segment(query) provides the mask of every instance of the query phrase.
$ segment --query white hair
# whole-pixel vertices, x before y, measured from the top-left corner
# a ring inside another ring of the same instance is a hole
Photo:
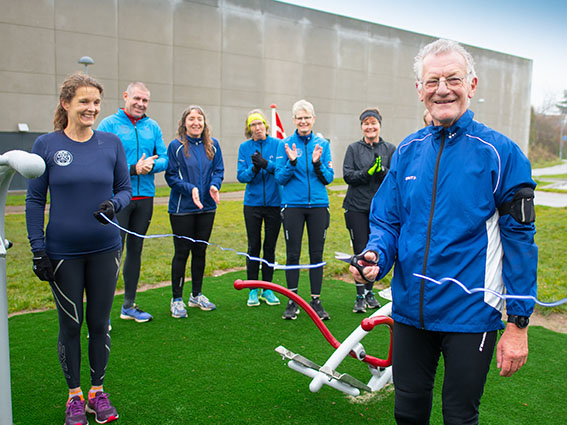
[[[292,107],[292,117],[295,118],[295,117],[299,111],[304,111],[311,115],[311,116],[315,116],[315,113],[313,105],[309,102],[304,99],[298,100],[300,101],[295,102],[293,106]]]
[[[467,79],[470,81],[477,76],[474,67],[474,60],[471,54],[458,43],[454,41],[445,39],[439,39],[434,42],[428,44],[421,49],[414,60],[414,71],[417,81],[421,81],[423,68],[423,62],[426,56],[433,55],[448,54],[454,52],[459,53],[464,58],[466,63]]]

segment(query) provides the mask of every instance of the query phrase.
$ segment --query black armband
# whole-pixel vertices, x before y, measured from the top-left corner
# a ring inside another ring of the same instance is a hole
[[[315,173],[318,179],[325,185],[327,185],[329,182],[326,181],[321,170],[321,162],[319,159],[317,162],[313,162],[313,165]]]
[[[520,224],[527,224],[534,223],[535,221],[534,190],[529,187],[523,187],[517,191],[511,201],[502,204],[498,209],[501,216],[509,214]]]
[[[292,166],[296,166],[297,162],[297,158],[293,159],[295,160],[289,160],[289,161]]]

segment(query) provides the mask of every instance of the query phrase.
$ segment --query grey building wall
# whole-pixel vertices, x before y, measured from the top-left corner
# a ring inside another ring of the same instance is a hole
[[[331,139],[336,176],[342,176],[342,161],[347,145],[361,137],[358,115],[366,106],[378,106],[384,115],[382,137],[395,144],[420,127],[423,108],[416,93],[411,63],[419,48],[431,41],[433,37],[267,0],[0,0],[2,11],[0,18],[0,132],[15,132],[20,121],[29,124],[31,132],[50,132],[59,85],[68,73],[83,69],[76,61],[86,54],[96,60],[88,72],[103,83],[106,91],[100,118],[115,112],[122,104],[122,93],[129,81],[138,80],[147,83],[152,95],[149,113],[162,126],[166,144],[173,138],[181,112],[188,104],[199,104],[206,110],[214,137],[220,140],[224,155],[227,181],[235,181],[238,145],[244,140],[243,132],[245,113],[260,106],[269,115],[269,105],[276,102],[286,133],[292,133],[291,105],[303,97],[314,104],[317,116],[314,130]],[[511,137],[527,153],[532,60],[467,46],[476,59],[479,85],[471,106],[480,120]]]

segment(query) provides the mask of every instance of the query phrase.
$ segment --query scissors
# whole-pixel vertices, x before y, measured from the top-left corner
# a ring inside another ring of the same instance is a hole
[[[335,259],[345,262],[353,266],[357,269],[361,276],[366,282],[371,283],[375,283],[364,276],[363,269],[369,266],[374,266],[378,264],[378,258],[374,261],[370,261],[365,258],[363,253],[355,255],[348,254],[339,252],[335,252]],[[378,257],[378,254],[375,255]]]

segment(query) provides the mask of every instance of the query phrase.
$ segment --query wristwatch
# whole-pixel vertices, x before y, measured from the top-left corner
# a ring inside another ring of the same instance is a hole
[[[507,323],[514,323],[518,328],[522,329],[527,327],[529,323],[529,317],[523,316],[512,315],[508,315]]]

